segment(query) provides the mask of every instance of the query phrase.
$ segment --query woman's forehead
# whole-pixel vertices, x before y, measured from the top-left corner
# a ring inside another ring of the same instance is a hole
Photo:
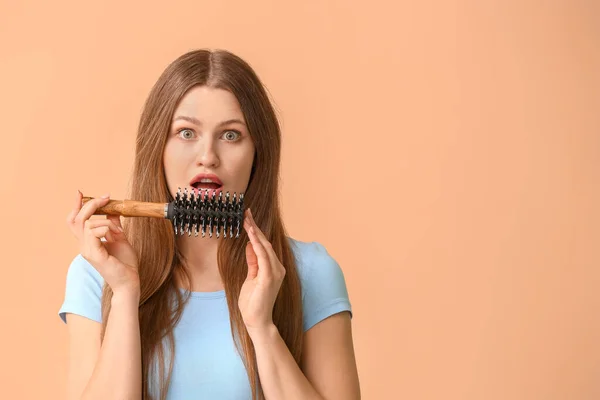
[[[242,119],[243,115],[236,97],[229,91],[223,89],[211,88],[204,86],[194,88],[187,92],[181,100],[176,110],[175,116],[182,114],[202,120],[203,119]]]

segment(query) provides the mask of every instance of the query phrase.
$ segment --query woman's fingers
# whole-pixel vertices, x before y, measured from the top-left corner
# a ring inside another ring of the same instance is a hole
[[[107,194],[99,198],[92,199],[84,204],[79,211],[75,219],[75,223],[77,224],[89,219],[96,211],[100,207],[107,204],[109,200],[109,195]]]
[[[250,225],[253,229],[255,233],[257,238],[265,249],[268,255],[271,262],[276,261],[276,256],[273,250],[271,243],[267,239],[254,220],[250,209],[247,209],[248,213]]]
[[[90,228],[88,227],[84,228],[83,233],[81,253],[84,258],[93,263],[101,262],[106,258],[108,254],[101,241],[101,238],[105,237],[111,229],[107,225]]]
[[[118,227],[111,221],[106,219],[102,220],[87,220],[85,223],[85,227],[83,232],[84,238],[84,246],[88,249],[100,250],[104,253],[106,249],[103,248],[102,239],[108,242],[114,242],[120,233]]]
[[[66,221],[69,227],[71,227],[74,223],[75,218],[78,214],[81,208],[81,204],[82,196],[81,192],[78,189],[76,197],[76,201],[73,208],[68,215]]]
[[[107,219],[101,219],[97,220],[86,220],[84,231],[85,242],[84,247],[90,246],[94,249],[100,249],[102,239],[104,239],[110,243],[117,241],[122,232],[115,223]]]
[[[254,226],[250,226],[248,230],[251,245],[253,250],[256,255],[259,266],[258,268],[257,275],[261,275],[265,277],[270,279],[272,277],[271,264],[270,258],[266,250],[262,244],[256,233]]]
[[[69,227],[75,236],[79,238],[81,235],[84,227],[84,223],[97,211],[97,209],[107,204],[109,200],[108,196],[96,199],[92,199],[82,206],[81,204],[82,194],[78,191],[77,199],[77,203],[67,218],[67,222]]]
[[[106,236],[110,231],[110,226],[106,225],[102,225],[104,226],[98,226],[93,228],[89,228],[85,231],[88,236],[91,237],[95,238],[100,239]]]
[[[247,211],[250,223],[251,221],[251,226],[253,226],[255,231],[258,238],[261,242],[266,248],[271,247],[271,245],[262,232],[258,227],[255,221],[254,220],[250,209],[247,210]]]
[[[273,249],[271,244],[260,230],[253,219],[250,211],[248,208],[248,217],[244,225],[249,235],[253,248],[257,255],[260,261],[264,262],[265,268],[259,268],[259,275],[262,274],[270,279],[274,277],[281,278],[285,275],[285,270],[281,265]]]
[[[91,219],[92,215],[96,214],[98,209],[109,202],[109,195],[105,195],[100,198],[94,198],[82,205],[83,195],[78,191],[75,205],[67,217],[67,223],[78,240],[80,248],[80,254],[98,271],[105,281],[113,290],[126,286],[139,286],[139,276],[137,272],[138,263],[136,254],[123,232],[119,216],[109,215],[105,218]]]
[[[257,225],[253,218],[252,214],[250,209],[247,209],[250,230],[254,231],[255,235],[257,239],[261,244],[268,258],[271,271],[270,272],[273,276],[282,278],[286,273],[285,269],[281,264],[270,243]]]
[[[265,248],[256,234],[256,230],[254,226],[250,226],[248,231],[249,235],[250,241],[253,247],[253,249],[259,259],[264,259],[264,261],[270,261],[269,256]]]
[[[251,243],[252,242],[248,242],[246,246],[246,256],[248,268],[247,280],[251,280],[257,277],[258,273],[258,259],[256,254]]]
[[[107,215],[107,219],[113,222],[117,227],[122,229],[122,225],[121,223],[120,216],[118,215]]]
[[[84,225],[86,229],[94,229],[100,227],[108,227],[112,232],[116,233],[120,233],[121,231],[119,228],[112,220],[108,219],[99,219],[91,220],[91,219],[86,221]]]

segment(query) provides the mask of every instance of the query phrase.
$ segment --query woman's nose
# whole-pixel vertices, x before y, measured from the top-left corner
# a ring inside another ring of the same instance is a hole
[[[212,141],[210,141],[203,144],[202,148],[200,150],[200,154],[199,163],[206,167],[216,167],[219,163],[219,159],[213,144]]]

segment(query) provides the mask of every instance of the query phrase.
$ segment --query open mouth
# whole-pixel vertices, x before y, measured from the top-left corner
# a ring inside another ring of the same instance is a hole
[[[223,183],[218,176],[214,174],[204,173],[200,173],[193,178],[190,182],[190,186],[192,186],[195,194],[203,198],[207,195],[211,197],[214,196],[218,196],[222,191],[223,187]]]
[[[212,190],[216,190],[222,188],[222,185],[212,182],[197,182],[192,184],[192,185],[195,189],[202,190],[207,190],[205,189]]]

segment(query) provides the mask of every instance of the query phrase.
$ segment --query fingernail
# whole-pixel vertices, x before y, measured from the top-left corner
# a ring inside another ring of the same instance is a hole
[[[109,197],[111,195],[108,193],[105,194],[100,197],[104,199],[105,199]]]
[[[120,232],[124,232],[123,228],[119,226],[117,227]]]

